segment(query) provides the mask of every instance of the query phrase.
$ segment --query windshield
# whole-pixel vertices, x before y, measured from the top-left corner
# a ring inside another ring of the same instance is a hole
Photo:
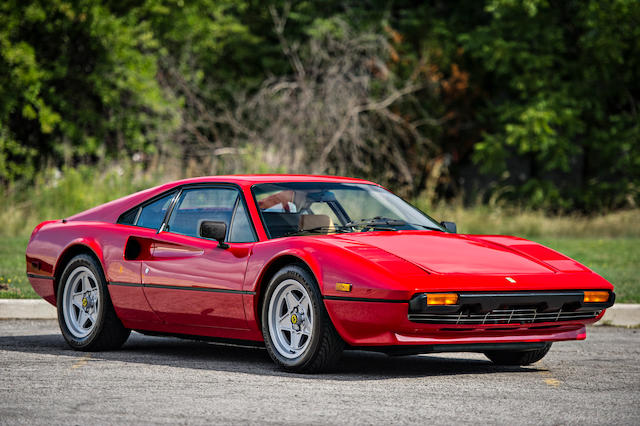
[[[254,185],[252,189],[266,229],[270,238],[298,235],[377,231],[420,230],[427,229],[441,231],[445,231],[437,222],[389,191],[371,184],[358,184],[298,182],[294,183],[271,183]]]

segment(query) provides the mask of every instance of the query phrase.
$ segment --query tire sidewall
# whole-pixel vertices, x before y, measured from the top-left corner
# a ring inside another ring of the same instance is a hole
[[[72,348],[81,350],[91,345],[100,333],[104,325],[104,318],[106,310],[106,306],[108,298],[105,279],[101,269],[94,258],[85,254],[74,257],[65,268],[60,281],[57,293],[57,312],[59,325],[64,338]],[[65,287],[70,284],[67,281],[69,277],[77,267],[86,267],[93,273],[96,278],[100,301],[97,317],[97,322],[92,331],[86,336],[82,338],[75,337],[70,331],[65,321],[63,309],[64,299],[63,301]]]
[[[266,347],[270,355],[275,362],[286,368],[302,369],[307,365],[313,362],[317,354],[322,339],[321,332],[323,328],[322,322],[326,320],[323,314],[323,310],[322,299],[315,280],[306,270],[298,266],[287,266],[277,272],[268,285],[262,307],[262,331]],[[269,329],[269,306],[274,293],[279,284],[288,279],[293,279],[300,283],[306,290],[310,298],[310,304],[313,311],[313,319],[312,338],[304,353],[295,358],[286,358],[279,353],[274,344]]]

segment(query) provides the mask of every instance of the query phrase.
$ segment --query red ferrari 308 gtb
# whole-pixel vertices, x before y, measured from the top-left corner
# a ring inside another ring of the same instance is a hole
[[[497,364],[526,365],[543,358],[554,341],[585,339],[585,324],[594,323],[615,300],[612,284],[570,258],[534,242],[515,237],[455,234],[455,223],[439,223],[375,183],[356,179],[320,176],[250,175],[203,177],[174,182],[133,194],[64,219],[43,222],[34,229],[26,251],[27,275],[36,292],[56,307],[62,335],[73,349],[90,351],[120,348],[133,329],[142,333],[263,343],[276,364],[297,373],[324,370],[337,362],[344,347],[403,354],[458,351],[482,352]]]

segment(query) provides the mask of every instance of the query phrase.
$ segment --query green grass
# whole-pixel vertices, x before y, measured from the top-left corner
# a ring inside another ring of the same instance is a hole
[[[99,169],[81,165],[75,168],[66,168],[61,171],[53,170],[45,170],[37,177],[36,182],[28,185],[22,182],[15,183],[6,188],[0,185],[0,198],[11,207],[0,210],[0,237],[29,235],[35,226],[44,220],[61,219],[90,208],[155,185],[176,179],[171,173],[153,172],[144,171],[140,166],[123,164],[123,166],[112,166]]]
[[[535,241],[557,250],[587,266],[611,282],[614,286],[618,302],[631,303],[640,303],[640,280],[638,275],[640,262],[640,238],[545,238],[537,239]]]
[[[640,208],[592,216],[574,215],[549,216],[544,211],[523,209],[498,204],[480,205],[472,208],[466,207],[460,202],[433,205],[423,197],[412,201],[420,208],[439,220],[457,221],[459,233],[516,235],[539,242],[566,254],[591,268],[613,283],[620,302],[640,302],[640,281],[637,276],[640,259]],[[155,166],[143,171],[140,165],[121,163],[100,168],[84,166],[59,172],[46,169],[30,187],[17,184],[0,190],[0,196],[9,207],[0,212],[0,285],[0,298],[28,298],[37,297],[26,278],[24,254],[28,238],[34,226],[46,219],[59,219],[130,193],[181,177],[180,171],[167,166]]]
[[[590,238],[570,237],[552,238],[533,238],[538,242],[557,250],[575,259],[589,267],[611,282],[615,287],[618,302],[635,303],[640,303],[640,282],[638,278],[638,265],[640,265],[640,238]],[[28,237],[11,237],[5,238],[0,248],[0,285],[8,285],[8,290],[0,290],[0,298],[33,298],[37,296],[31,287],[25,275],[25,259],[24,254]]]
[[[38,296],[32,288],[26,276],[26,268],[25,253],[26,247],[29,237],[20,236],[22,237],[4,237],[0,246],[0,288],[8,288],[5,290],[0,290],[0,298],[36,298]]]

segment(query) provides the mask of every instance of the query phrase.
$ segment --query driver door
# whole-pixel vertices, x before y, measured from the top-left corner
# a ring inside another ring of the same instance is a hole
[[[242,289],[248,260],[256,238],[250,223],[242,195],[236,188],[227,186],[185,188],[181,192],[168,220],[154,239],[151,258],[142,263],[142,280],[145,294],[153,310],[168,324],[190,325],[242,329],[248,329],[244,311],[243,296],[246,292]],[[228,248],[219,248],[217,242],[200,236],[200,225],[204,219],[226,223]]]

